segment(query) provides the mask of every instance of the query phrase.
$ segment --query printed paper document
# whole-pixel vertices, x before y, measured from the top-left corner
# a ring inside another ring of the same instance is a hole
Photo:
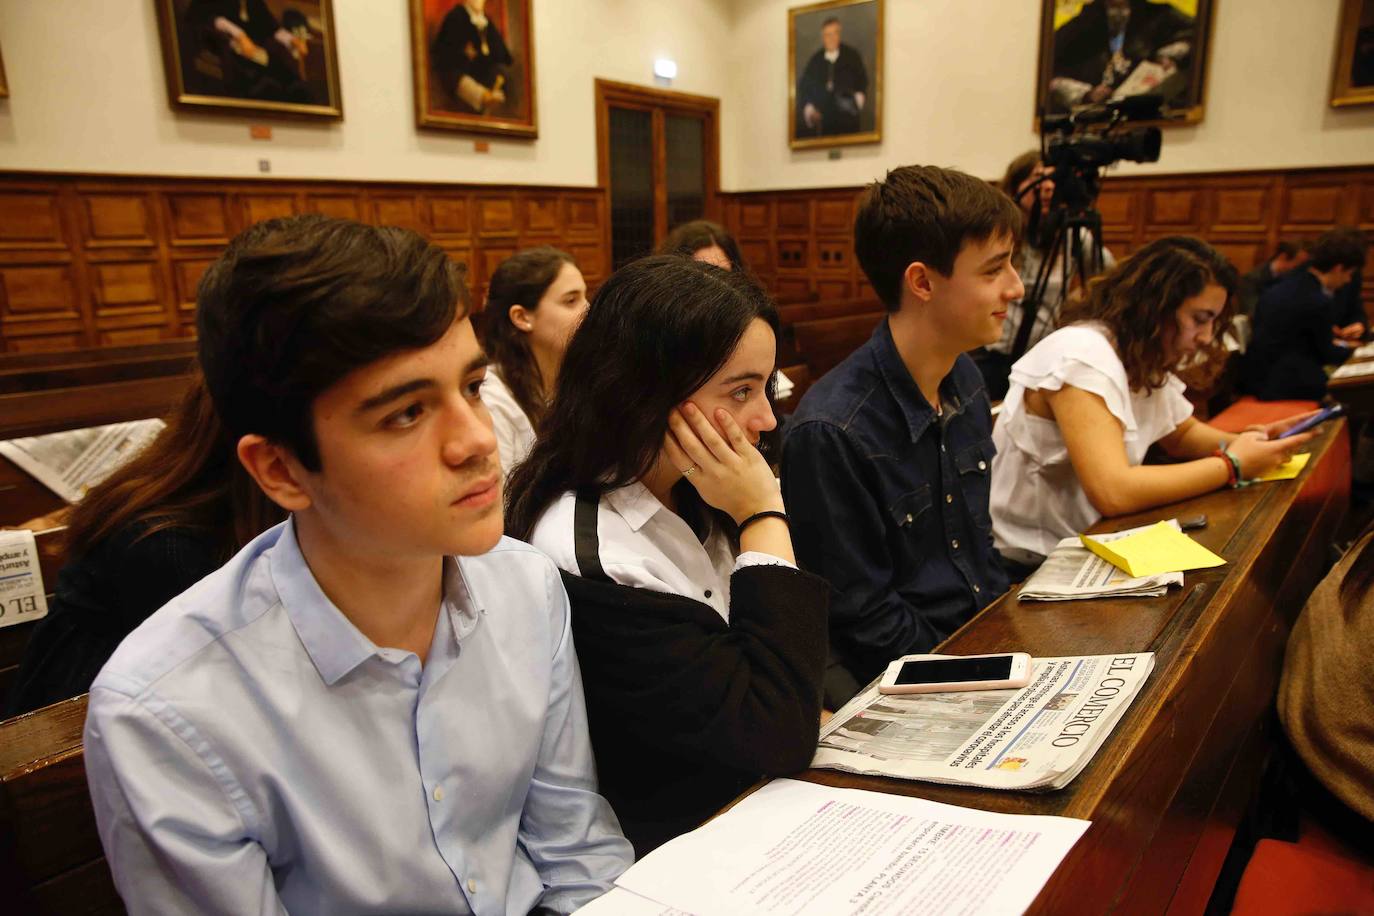
[[[598,916],[649,916],[665,911],[642,907],[642,899],[692,914],[769,914],[773,916],[815,916],[926,914],[1023,913],[1090,823],[1068,818],[998,814],[898,796],[778,778],[709,823],[666,844],[629,869],[616,883],[639,898],[624,898],[625,909],[614,909],[614,898],[585,910]]]
[[[165,425],[160,419],[147,419],[4,441],[0,441],[0,452],[69,503],[77,503],[89,488],[97,484],[130,459],[155,438]]]

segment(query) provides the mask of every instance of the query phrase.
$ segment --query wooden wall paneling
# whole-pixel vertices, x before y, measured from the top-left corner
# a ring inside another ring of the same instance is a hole
[[[59,186],[40,184],[27,184],[5,189],[0,195],[0,250],[46,251],[65,250],[68,246],[64,231],[59,201]]]
[[[777,298],[798,299],[804,298],[812,292],[810,279],[803,277],[785,276],[779,275],[772,284],[772,292]]]
[[[563,223],[565,230],[569,235],[600,239],[603,227],[608,224],[605,218],[605,197],[602,193],[590,194],[581,194],[572,193],[563,195]]]
[[[78,283],[71,257],[58,255],[47,261],[0,265],[0,332],[4,338],[7,350],[27,351],[78,348],[88,343],[86,323],[79,307]]]
[[[85,191],[78,189],[81,234],[87,249],[114,248],[153,248],[157,246],[158,227],[155,214],[155,202],[151,193]]]
[[[484,241],[473,253],[469,266],[472,288],[478,299],[484,302],[488,284],[494,271],[503,261],[516,253],[518,247],[513,239],[506,241]]]
[[[246,227],[267,219],[290,216],[303,211],[302,203],[293,192],[277,192],[275,193],[244,193],[237,195],[241,215],[239,225]]]
[[[1250,181],[1246,180],[1218,184],[1211,189],[1211,206],[1206,228],[1207,233],[1235,233],[1242,232],[1267,235],[1270,228],[1270,216],[1275,198],[1275,183],[1271,180]]]
[[[1266,240],[1222,240],[1212,239],[1210,244],[1229,260],[1236,269],[1243,274],[1251,270],[1266,259],[1271,251]]]
[[[1097,208],[1102,217],[1104,237],[1125,235],[1133,236],[1139,231],[1142,193],[1139,188],[1126,188],[1104,187],[1098,197]]]
[[[522,194],[517,198],[519,209],[519,230],[522,235],[550,237],[556,243],[563,233],[562,202],[556,193],[541,193],[539,194]]]
[[[357,220],[365,220],[365,208],[361,193],[356,192],[337,192],[333,193],[305,193],[305,211],[324,214],[332,217]]]
[[[816,246],[816,268],[824,272],[840,272],[849,273],[853,259],[853,245],[850,239],[839,238],[817,239]]]
[[[776,255],[774,261],[776,268],[779,272],[788,271],[805,271],[811,269],[810,239],[780,238],[774,244]]]
[[[372,221],[379,225],[400,227],[412,230],[426,236],[430,234],[425,217],[425,208],[421,205],[418,195],[414,193],[390,192],[373,192],[369,194],[372,212]]]
[[[1201,229],[1202,203],[1203,190],[1195,186],[1189,187],[1166,186],[1145,189],[1145,232],[1152,236],[1195,233]]]
[[[472,232],[470,199],[465,195],[457,194],[432,194],[423,196],[423,204],[427,207],[428,224],[433,237],[437,240],[453,238],[470,238]]]
[[[1323,177],[1316,179],[1293,179],[1284,183],[1279,211],[1279,228],[1282,235],[1296,235],[1313,237],[1342,221],[1343,203],[1347,196],[1347,186],[1345,182],[1337,179]]]
[[[778,200],[774,209],[774,226],[776,234],[809,234],[811,230],[811,215],[810,200],[805,197],[786,197]]]
[[[1357,198],[1358,202],[1356,219],[1360,227],[1367,232],[1374,231],[1374,174],[1362,176],[1362,179],[1356,182],[1358,190]]]
[[[751,270],[760,277],[766,278],[773,277],[776,267],[773,255],[773,247],[771,242],[766,239],[737,238],[742,258]]]
[[[814,223],[817,233],[852,234],[854,197],[847,194],[839,196],[817,198],[814,203]]]
[[[770,236],[773,225],[773,201],[769,199],[761,199],[755,197],[741,199],[739,204],[737,236],[757,238]]]
[[[598,240],[573,240],[563,243],[562,247],[574,258],[589,288],[597,285],[607,277],[607,268],[604,245]]]
[[[228,191],[170,190],[161,195],[165,207],[164,212],[171,246],[225,246],[238,229],[238,222],[233,219]]]
[[[476,221],[476,231],[480,237],[514,237],[518,230],[516,203],[510,196],[497,196],[479,195],[474,198]]]
[[[194,336],[196,297],[198,285],[205,271],[215,260],[214,255],[201,255],[177,253],[171,261],[174,294],[173,299],[176,310],[180,336]]]

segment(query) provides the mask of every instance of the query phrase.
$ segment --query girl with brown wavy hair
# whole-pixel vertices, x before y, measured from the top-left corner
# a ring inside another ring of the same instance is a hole
[[[1087,298],[1064,309],[1060,328],[1046,337],[1012,367],[1011,386],[992,436],[999,453],[994,463],[991,503],[995,543],[1010,562],[1025,568],[1038,564],[1062,538],[1081,533],[1102,516],[1122,515],[1181,500],[1252,478],[1282,463],[1314,433],[1278,440],[1270,439],[1301,418],[1297,416],[1233,435],[1197,420],[1173,369],[1186,361],[1220,358],[1223,350],[1220,340],[1234,313],[1236,271],[1215,249],[1197,238],[1177,236],[1152,241],[1089,286]],[[1177,463],[1143,465],[1146,452],[1156,442]]]
[[[535,431],[556,386],[559,370],[569,339],[588,308],[586,284],[572,257],[559,249],[543,246],[521,251],[501,263],[491,277],[486,304],[476,325],[483,345],[492,362],[482,389],[482,398],[492,416],[502,466],[507,473],[528,454],[535,440]]]

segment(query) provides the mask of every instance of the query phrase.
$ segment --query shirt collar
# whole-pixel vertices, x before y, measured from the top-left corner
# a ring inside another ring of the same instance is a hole
[[[268,557],[271,577],[286,614],[323,681],[330,687],[373,655],[379,654],[380,648],[359,630],[322,591],[301,552],[295,532],[294,516],[285,523],[282,533]],[[454,639],[460,641],[476,627],[481,612],[474,602],[458,562],[447,556],[444,560],[444,591],[442,611],[447,614]]]
[[[903,415],[912,442],[917,442],[936,418],[935,411],[916,384],[900,355],[891,334],[889,320],[884,318],[874,333],[872,340],[878,370]],[[941,382],[942,407],[946,420],[960,413],[973,396],[959,377],[958,361]]]
[[[606,493],[606,499],[612,509],[623,518],[633,531],[637,531],[659,511],[665,508],[659,500],[641,483],[637,481]]]

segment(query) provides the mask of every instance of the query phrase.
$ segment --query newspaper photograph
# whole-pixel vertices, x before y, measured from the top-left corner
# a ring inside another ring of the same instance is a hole
[[[0,453],[69,503],[77,503],[89,488],[96,485],[153,441],[165,425],[161,419],[146,419],[62,432],[39,436],[0,441]]]
[[[1154,666],[1154,653],[1034,659],[1030,684],[1021,689],[902,695],[879,694],[876,681],[832,717],[823,728],[812,766],[865,774],[1001,789],[1060,789],[1081,772],[1130,705]]]
[[[1184,579],[1183,572],[1170,572],[1144,577],[1132,577],[1087,549],[1078,537],[1062,539],[1041,566],[1027,578],[1017,593],[1019,599],[1025,601],[1057,601],[1104,597],[1156,597],[1165,594],[1169,586],[1182,586]],[[1102,541],[1111,541],[1145,530],[1145,526],[1114,533],[1093,536]],[[1177,519],[1169,519],[1170,524],[1178,527]]]

